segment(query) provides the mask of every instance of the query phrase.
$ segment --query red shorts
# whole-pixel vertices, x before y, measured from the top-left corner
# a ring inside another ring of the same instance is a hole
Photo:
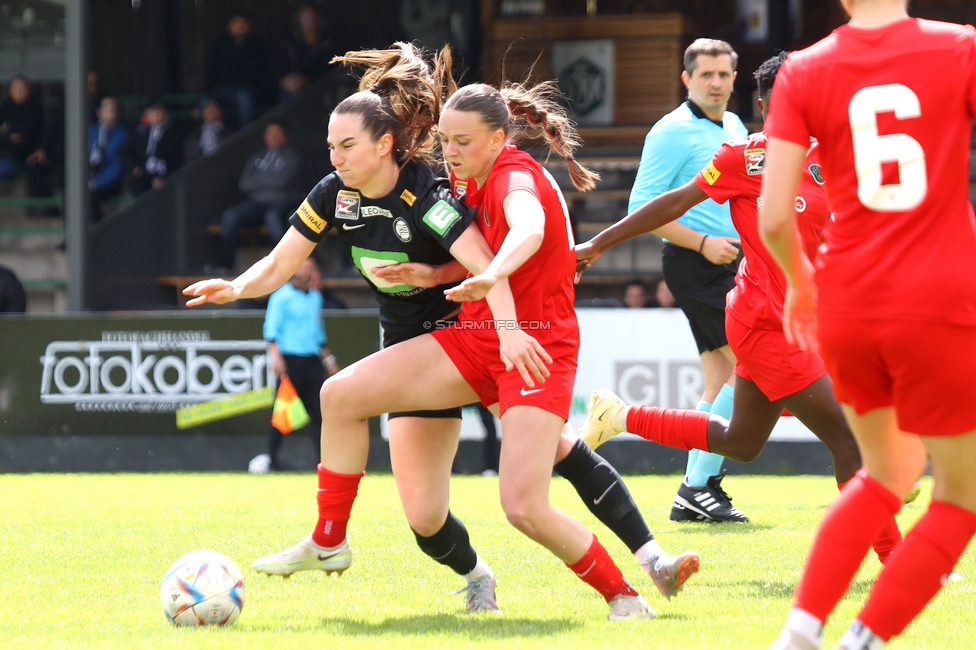
[[[802,390],[826,374],[826,368],[820,356],[806,352],[788,343],[782,330],[759,329],[748,326],[727,312],[725,322],[727,339],[736,359],[735,374],[754,383],[772,403]]]
[[[899,428],[904,431],[922,435],[956,435],[976,430],[976,327],[931,322],[863,320],[820,314],[819,333],[822,354],[839,401],[851,406],[859,415],[880,407],[894,407]]]
[[[488,406],[498,403],[502,415],[509,407],[523,405],[536,406],[568,420],[577,367],[578,347],[552,344],[542,344],[554,360],[548,367],[550,374],[544,383],[528,387],[517,370],[506,371],[500,356],[496,337],[493,345],[473,331],[450,328],[433,331],[434,338],[443,348],[468,384],[474,389],[483,405]]]

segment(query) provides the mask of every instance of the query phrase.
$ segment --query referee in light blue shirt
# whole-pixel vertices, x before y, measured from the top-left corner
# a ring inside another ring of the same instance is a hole
[[[704,393],[697,409],[730,417],[732,406],[732,376],[735,360],[725,336],[725,297],[733,286],[740,252],[728,205],[708,199],[689,210],[680,218],[654,232],[666,240],[661,258],[665,281],[689,321],[700,354],[704,377]],[[724,141],[744,139],[749,133],[737,115],[726,111],[735,76],[738,56],[727,42],[709,39],[698,39],[685,50],[682,80],[688,89],[688,100],[653,126],[646,138],[629,204],[629,213],[659,195],[684,185],[705,167]],[[686,475],[675,497],[671,513],[673,521],[748,521],[747,517],[731,506],[731,500],[721,487],[723,456],[693,450],[689,455]]]
[[[325,380],[323,365],[328,369],[330,375],[339,371],[336,360],[327,346],[327,339],[321,316],[323,302],[321,293],[312,286],[312,278],[318,275],[314,259],[307,258],[289,281],[273,293],[269,300],[262,334],[268,345],[269,362],[277,377],[288,376],[312,420],[307,427],[315,452],[316,463],[320,456],[321,415],[319,397],[320,389]],[[278,468],[277,454],[284,436],[272,426],[268,437],[268,453],[257,456],[248,464],[251,474],[263,474]]]

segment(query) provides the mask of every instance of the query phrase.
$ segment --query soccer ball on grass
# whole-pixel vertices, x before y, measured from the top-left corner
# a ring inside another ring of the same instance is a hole
[[[161,588],[161,603],[167,619],[176,625],[184,626],[230,625],[237,619],[243,607],[244,597],[243,576],[238,566],[226,556],[216,551],[200,550],[185,555],[175,562],[166,573]]]

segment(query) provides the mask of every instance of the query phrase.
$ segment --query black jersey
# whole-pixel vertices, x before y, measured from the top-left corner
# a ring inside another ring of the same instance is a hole
[[[373,199],[361,195],[357,190],[346,187],[337,173],[330,174],[316,185],[289,221],[303,235],[313,242],[320,242],[329,228],[335,227],[342,242],[347,246],[358,269],[370,284],[380,305],[380,319],[384,329],[392,333],[409,331],[414,332],[456,310],[458,305],[447,301],[443,292],[455,283],[429,288],[421,288],[405,284],[393,284],[378,277],[372,272],[374,268],[402,262],[413,262],[438,265],[454,260],[448,250],[473,220],[474,213],[451,194],[448,181],[438,177],[428,167],[411,161],[401,169],[395,189],[384,197]]]

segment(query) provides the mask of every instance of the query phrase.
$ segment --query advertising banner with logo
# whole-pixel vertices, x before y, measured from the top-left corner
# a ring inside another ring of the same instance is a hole
[[[0,318],[0,436],[126,436],[178,434],[176,411],[195,405],[213,403],[211,414],[198,425],[184,427],[185,434],[266,433],[271,412],[267,388],[275,385],[262,335],[263,311],[218,310],[191,313],[158,312],[129,315],[30,316]],[[378,319],[374,311],[358,312],[331,312],[324,317],[331,349],[344,366],[378,349]],[[249,400],[258,408],[249,411]]]

